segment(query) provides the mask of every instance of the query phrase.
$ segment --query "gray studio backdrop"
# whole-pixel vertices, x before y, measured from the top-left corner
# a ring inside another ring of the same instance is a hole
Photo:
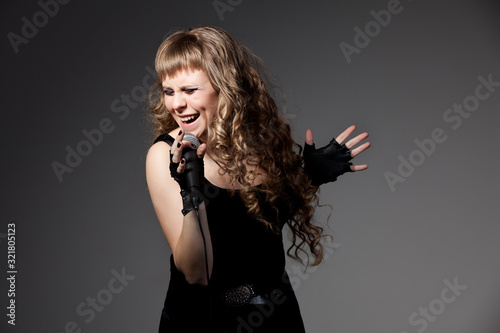
[[[152,141],[142,99],[151,82],[155,51],[169,30],[205,23],[222,26],[261,57],[278,80],[285,103],[284,114],[291,122],[297,142],[303,143],[306,128],[311,128],[320,147],[352,123],[358,126],[357,133],[369,131],[372,148],[355,160],[370,165],[366,172],[344,175],[338,182],[322,187],[321,202],[333,204],[333,213],[328,226],[335,239],[323,264],[304,273],[293,260],[288,266],[308,332],[463,333],[500,333],[500,215],[497,138],[500,100],[500,7],[497,1],[432,0],[296,1],[208,0],[172,1],[95,1],[43,0],[39,1],[2,1],[0,6],[2,41],[1,202],[0,253],[1,332],[156,332],[169,277],[169,249],[158,224],[145,183],[145,156]],[[317,219],[326,224],[327,209],[319,209]],[[253,325],[260,320],[258,315],[247,320]],[[240,331],[253,331],[252,325]]]

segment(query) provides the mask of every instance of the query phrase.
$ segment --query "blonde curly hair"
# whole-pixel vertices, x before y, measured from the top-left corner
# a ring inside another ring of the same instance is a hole
[[[179,71],[185,69],[199,69],[206,73],[213,87],[218,93],[219,98],[215,116],[208,126],[207,145],[207,152],[221,167],[221,172],[229,174],[232,184],[239,183],[244,187],[237,192],[244,202],[249,213],[274,231],[279,232],[279,220],[285,219],[291,230],[292,246],[288,249],[287,254],[303,263],[299,253],[311,254],[313,258],[312,265],[318,265],[323,260],[323,247],[321,241],[324,236],[322,227],[313,223],[314,203],[317,199],[318,188],[310,185],[310,181],[303,169],[301,155],[302,147],[293,140],[289,124],[279,114],[277,105],[266,89],[257,69],[260,68],[260,59],[223,29],[205,25],[172,33],[159,47],[155,61],[157,76],[155,84],[151,87],[149,108],[152,113],[155,136],[175,130],[179,126],[165,106],[164,101],[162,83],[167,76],[172,77]],[[276,221],[268,221],[262,218],[262,208],[260,204],[262,198],[275,214]],[[251,181],[261,174],[265,175],[265,182],[260,186],[252,186]]]

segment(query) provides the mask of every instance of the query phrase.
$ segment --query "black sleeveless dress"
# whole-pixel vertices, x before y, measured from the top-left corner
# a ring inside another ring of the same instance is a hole
[[[263,223],[249,216],[237,191],[222,189],[205,180],[204,194],[206,198],[205,202],[214,258],[212,274],[208,287],[189,284],[175,265],[172,254],[170,258],[171,277],[160,321],[159,333],[175,332],[252,333],[282,332],[293,333],[301,333],[305,331],[296,297],[288,279],[285,269],[285,257],[281,230],[287,219],[286,209],[280,209],[279,233],[274,232]],[[273,211],[263,201],[261,208],[265,219],[274,222]],[[166,133],[158,137],[155,141],[164,141],[171,145],[174,139]]]

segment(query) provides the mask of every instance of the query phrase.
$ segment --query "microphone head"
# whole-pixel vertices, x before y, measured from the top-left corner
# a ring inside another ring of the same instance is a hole
[[[183,140],[190,141],[194,149],[196,149],[200,146],[200,142],[198,138],[194,135],[191,133],[185,133]]]

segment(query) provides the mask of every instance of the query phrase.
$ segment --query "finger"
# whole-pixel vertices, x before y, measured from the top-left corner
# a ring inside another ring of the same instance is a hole
[[[368,167],[369,166],[365,164],[363,165],[351,165],[350,167],[353,172],[366,170]]]
[[[171,150],[172,156],[172,161],[175,163],[179,163],[180,161],[181,156],[182,152],[182,140],[184,136],[182,129],[176,137],[172,145]]]
[[[337,143],[342,144],[342,142],[357,128],[355,127],[357,126],[353,125],[349,127],[336,138]]]
[[[174,143],[176,147],[177,143],[182,141],[184,136],[184,130],[183,132],[181,128],[178,133],[174,140]]]
[[[181,142],[182,144],[182,148],[185,149],[195,149],[198,147],[194,147],[196,146],[191,142],[186,140]]]
[[[307,129],[306,132],[305,140],[306,144],[311,145],[313,145],[313,135],[311,130],[309,129]]]
[[[360,134],[355,137],[354,138],[350,140],[345,144],[348,149],[350,149],[355,146],[359,143],[365,139],[369,136],[367,132]]]
[[[199,158],[203,158],[206,152],[207,146],[205,143],[202,143],[199,148],[198,148],[196,152],[198,157]]]
[[[183,173],[186,165],[186,162],[184,158],[182,158],[177,169],[178,174],[179,173]]]
[[[351,151],[351,157],[355,157],[356,156],[367,149],[371,146],[371,143],[369,142],[367,142],[352,150]]]
[[[182,149],[182,144],[181,142],[177,142],[177,144],[172,146],[171,148],[172,158],[172,162],[177,163],[178,163],[181,161]]]

